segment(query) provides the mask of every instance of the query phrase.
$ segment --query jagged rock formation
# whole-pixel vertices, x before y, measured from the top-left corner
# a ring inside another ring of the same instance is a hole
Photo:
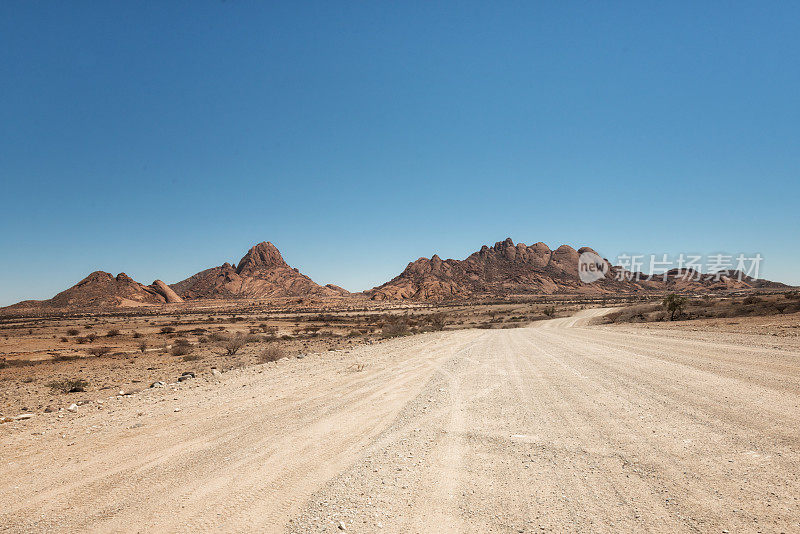
[[[286,263],[277,248],[271,242],[262,242],[249,250],[236,266],[226,262],[220,266],[207,269],[171,286],[174,291],[184,299],[212,298],[216,299],[235,298],[257,298],[299,296],[342,296],[350,294],[345,290],[333,285],[321,286]]]
[[[602,280],[588,284],[581,282],[578,273],[578,259],[583,252],[596,252],[587,246],[577,250],[567,245],[562,245],[555,250],[540,242],[529,246],[514,242],[509,238],[492,246],[484,246],[464,260],[442,260],[436,255],[430,258],[421,258],[409,264],[401,274],[390,281],[365,293],[374,300],[402,299],[439,300],[480,296],[498,296],[514,294],[544,294],[567,293],[599,294],[606,293],[673,290],[673,291],[731,289],[754,287],[779,287],[784,285],[745,277],[738,281],[736,272],[723,274],[718,280],[686,280],[681,276],[685,271],[669,271],[666,282],[660,277],[653,280],[616,279],[622,268],[612,266],[604,259],[608,273]]]

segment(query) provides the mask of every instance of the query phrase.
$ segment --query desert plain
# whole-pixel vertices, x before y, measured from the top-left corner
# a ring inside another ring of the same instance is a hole
[[[180,283],[144,285],[126,276],[97,272],[47,301],[25,301],[0,313],[0,530],[11,532],[721,532],[797,532],[800,520],[800,293],[782,284],[727,275],[711,281],[685,282],[682,271],[656,282],[610,281],[585,288],[569,268],[579,251],[564,246],[555,251],[506,241],[480,250],[464,261],[420,258],[398,277],[371,291],[355,295],[333,285],[320,286],[286,264],[271,243],[257,244],[238,262],[204,270]]]

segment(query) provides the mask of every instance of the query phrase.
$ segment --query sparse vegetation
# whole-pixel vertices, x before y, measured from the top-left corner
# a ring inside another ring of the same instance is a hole
[[[89,384],[87,380],[83,379],[63,379],[51,381],[46,385],[52,389],[52,390],[63,393],[83,392]]]
[[[669,295],[660,303],[654,302],[625,307],[610,313],[603,318],[603,322],[647,322],[673,320],[687,320],[707,318],[723,318],[749,316],[764,316],[800,312],[800,301],[785,298],[785,295],[749,295],[743,298],[713,298],[706,296],[698,298],[691,298],[679,296],[684,301],[670,304],[672,300]],[[674,316],[670,306],[680,305],[675,309]]]
[[[120,331],[117,329],[111,329],[107,332],[106,337],[115,337],[120,335]]]
[[[74,328],[71,328],[67,330],[67,335],[72,336],[76,336],[78,335],[80,331],[78,329]]]
[[[163,334],[168,334],[173,333],[175,332],[175,328],[171,326],[164,326],[160,328],[160,332]]]

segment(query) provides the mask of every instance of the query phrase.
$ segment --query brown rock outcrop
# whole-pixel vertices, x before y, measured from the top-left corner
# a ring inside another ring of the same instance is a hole
[[[37,307],[76,308],[88,307],[100,308],[162,304],[166,303],[167,299],[156,288],[144,285],[132,279],[124,273],[120,273],[115,277],[108,272],[100,271],[95,271],[72,287],[58,294],[51,299],[37,302],[31,304]]]
[[[167,303],[180,303],[184,300],[173,291],[167,284],[160,280],[155,280],[150,287],[163,297]]]
[[[251,248],[242,258],[235,267],[228,263],[202,271],[170,287],[183,299],[222,298],[259,298],[295,296],[299,297],[312,296],[332,297],[348,295],[347,291],[337,286],[321,286],[286,263],[278,249],[271,242],[262,242]]]

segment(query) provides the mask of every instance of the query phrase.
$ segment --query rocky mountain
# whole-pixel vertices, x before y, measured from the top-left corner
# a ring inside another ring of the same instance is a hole
[[[410,299],[419,300],[441,300],[480,296],[496,296],[516,294],[545,294],[568,293],[596,294],[650,291],[670,291],[740,289],[755,287],[787,287],[780,284],[744,277],[740,281],[735,272],[722,274],[715,280],[705,279],[695,280],[685,271],[674,270],[669,272],[665,280],[661,277],[645,280],[610,264],[607,259],[603,261],[607,273],[605,277],[592,283],[585,283],[580,280],[578,272],[578,259],[585,252],[596,252],[587,246],[577,250],[567,245],[562,245],[555,250],[540,242],[529,246],[522,243],[515,243],[509,238],[492,246],[484,246],[464,260],[442,259],[435,255],[430,258],[422,258],[410,263],[401,274],[384,284],[365,292],[372,300]]]
[[[51,308],[112,307],[127,307],[182,302],[182,299],[161,280],[157,280],[149,286],[137,282],[124,273],[120,273],[115,277],[110,273],[102,271],[95,271],[73,286],[50,299],[42,301],[24,301],[13,306],[20,308],[36,308],[40,307]]]
[[[321,286],[286,263],[277,248],[271,242],[262,242],[251,248],[237,264],[228,263],[202,271],[182,281],[169,286],[181,297],[188,300],[207,298],[221,299],[232,298],[257,298],[299,296],[333,297],[349,295],[347,291],[337,286],[331,285]]]
[[[236,263],[227,263],[204,270],[172,286],[158,280],[146,286],[121,273],[115,276],[103,271],[94,272],[72,287],[45,301],[25,301],[6,308],[12,310],[47,308],[112,308],[180,303],[185,300],[298,297],[326,298],[331,297],[368,297],[374,300],[441,300],[476,297],[495,297],[508,295],[574,293],[587,294],[604,294],[658,291],[701,291],[758,288],[789,288],[783,284],[741,276],[735,271],[722,273],[714,279],[684,270],[670,270],[665,279],[659,277],[649,280],[624,271],[598,256],[597,261],[607,274],[604,278],[588,284],[581,281],[578,274],[578,260],[581,254],[594,251],[586,246],[577,250],[565,244],[553,250],[541,242],[531,245],[516,244],[510,239],[484,247],[463,260],[443,259],[436,255],[409,263],[402,273],[388,282],[361,294],[353,294],[333,284],[322,286],[286,263],[278,249],[272,243],[263,242],[254,246]]]

